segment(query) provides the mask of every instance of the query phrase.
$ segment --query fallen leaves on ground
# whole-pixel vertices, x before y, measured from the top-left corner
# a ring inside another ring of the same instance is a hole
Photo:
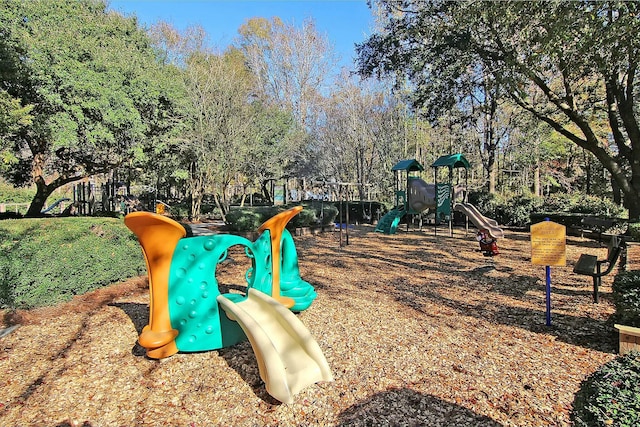
[[[259,377],[256,359],[248,342],[216,351],[191,354],[182,353],[160,361],[148,359],[135,340],[148,319],[148,292],[145,279],[136,279],[78,297],[68,304],[30,311],[0,312],[1,328],[18,322],[22,326],[0,340],[0,425],[120,426],[124,425],[245,426],[418,425],[443,426],[568,426],[573,395],[585,377],[616,356],[617,337],[608,317],[613,313],[609,286],[615,272],[603,279],[600,304],[592,303],[591,278],[572,274],[572,265],[582,252],[605,256],[606,248],[591,240],[567,237],[567,267],[552,267],[552,326],[545,325],[545,268],[530,264],[529,234],[510,231],[498,242],[501,254],[492,260],[481,256],[473,231],[456,230],[452,238],[444,230],[402,231],[395,235],[374,234],[372,227],[360,226],[350,232],[349,245],[341,246],[338,232],[295,237],[302,277],[314,285],[319,296],[310,308],[298,315],[317,340],[332,369],[336,381],[312,385],[298,394],[293,404],[281,404],[268,395]],[[249,261],[239,252],[221,267],[220,275],[228,285],[241,284]]]

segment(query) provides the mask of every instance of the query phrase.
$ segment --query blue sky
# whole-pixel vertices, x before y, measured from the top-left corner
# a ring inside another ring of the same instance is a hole
[[[373,31],[373,16],[365,0],[334,0],[322,1],[300,0],[274,1],[263,0],[243,1],[219,0],[110,0],[110,9],[119,11],[126,15],[135,14],[143,25],[148,26],[160,20],[168,22],[181,30],[191,25],[200,25],[206,30],[213,46],[223,50],[237,37],[237,30],[247,20],[254,17],[271,18],[277,16],[288,24],[300,27],[305,19],[313,17],[318,31],[327,37],[341,59],[340,65],[351,68],[352,60],[355,55],[354,44],[364,41]]]

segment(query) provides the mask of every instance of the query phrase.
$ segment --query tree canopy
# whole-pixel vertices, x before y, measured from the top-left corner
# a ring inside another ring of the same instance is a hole
[[[519,106],[578,146],[593,154],[611,175],[613,181],[622,193],[631,218],[640,218],[640,131],[638,111],[638,66],[640,59],[640,3],[619,1],[596,2],[584,1],[509,2],[382,0],[370,2],[381,8],[384,27],[358,47],[358,72],[363,76],[392,76],[398,85],[411,85],[413,105],[423,108],[432,120],[456,103],[460,93],[468,93],[467,84],[478,88],[481,82],[468,77],[478,69],[485,69],[504,91],[503,96]]]
[[[359,75],[386,78],[364,82],[345,72],[332,76],[333,54],[328,38],[318,33],[311,18],[297,27],[277,19],[254,18],[240,27],[235,43],[220,50],[210,45],[203,27],[192,27],[180,32],[162,21],[145,30],[134,17],[110,11],[103,0],[0,0],[0,175],[17,185],[32,185],[37,189],[28,215],[39,215],[48,196],[56,189],[81,178],[125,175],[150,197],[191,202],[190,218],[198,219],[201,204],[214,199],[221,214],[272,179],[304,178],[305,183],[334,182],[357,183],[360,199],[374,194],[380,201],[392,202],[394,189],[390,167],[399,160],[413,157],[427,165],[443,154],[464,152],[474,166],[469,189],[518,194],[581,190],[609,196],[618,204],[621,194],[632,218],[640,216],[640,142],[637,71],[640,30],[636,2],[511,2],[370,0],[380,10],[381,28],[357,48]]]
[[[21,129],[11,140],[17,157],[7,174],[15,184],[35,183],[37,191],[27,215],[38,215],[50,192],[58,187],[93,174],[107,171],[134,157],[136,150],[144,140],[163,130],[163,117],[171,106],[171,99],[165,86],[158,84],[162,72],[147,35],[138,25],[136,18],[126,18],[117,13],[106,11],[106,2],[95,0],[64,0],[53,2],[46,0],[23,1],[1,0],[0,6],[0,89],[13,99],[20,100],[22,107],[31,106],[32,125]]]

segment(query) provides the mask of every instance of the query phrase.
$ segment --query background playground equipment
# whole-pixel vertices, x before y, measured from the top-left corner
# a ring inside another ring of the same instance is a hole
[[[414,215],[429,209],[434,209],[436,224],[445,221],[449,221],[449,228],[451,229],[452,200],[459,197],[465,202],[466,196],[466,181],[464,187],[452,185],[454,168],[464,168],[466,172],[470,164],[462,154],[454,154],[440,157],[433,163],[435,183],[429,185],[418,176],[424,169],[420,163],[414,159],[402,160],[392,167],[395,179],[395,207],[388,212],[378,223],[376,231],[394,235],[402,218],[406,215]],[[449,172],[449,183],[438,183],[438,167],[448,166]],[[402,179],[406,173],[406,180]],[[465,182],[467,178],[465,173]]]
[[[488,236],[493,239],[504,238],[504,232],[498,225],[497,221],[486,217],[481,214],[476,207],[469,203],[457,203],[453,207],[454,211],[458,211],[466,215],[469,220],[475,225],[478,230],[485,231]]]
[[[322,352],[308,330],[292,312],[306,310],[316,297],[314,287],[300,278],[296,250],[291,235],[285,228],[288,221],[303,209],[299,206],[283,212],[266,221],[258,230],[263,233],[253,242],[240,236],[228,235],[211,235],[185,238],[187,232],[182,225],[164,216],[147,212],[135,212],[125,216],[125,223],[139,239],[148,269],[151,300],[149,322],[137,340],[151,358],[166,358],[180,351],[191,352],[219,349],[249,339],[257,359],[260,375],[271,395],[282,402],[290,403],[297,392],[318,381],[332,381],[332,376],[328,364]],[[244,246],[246,255],[252,260],[252,267],[246,272],[247,290],[246,295],[235,293],[219,293],[215,267],[226,259],[229,248],[236,245]]]
[[[480,245],[480,249],[484,256],[491,257],[499,254],[499,252],[496,239],[490,236],[486,230],[479,230],[476,237]]]
[[[492,257],[499,254],[497,243],[497,238],[503,238],[504,236],[503,230],[499,227],[497,221],[486,217],[481,214],[476,207],[468,203],[457,203],[453,206],[454,211],[458,211],[466,215],[467,218],[478,228],[477,239],[480,245],[480,249],[484,256]]]
[[[60,206],[60,212],[64,212],[64,204],[65,202],[70,200],[71,199],[64,197],[66,198],[63,198],[59,199],[52,204],[46,207],[46,208],[41,211],[41,213],[48,213],[52,211],[57,207]]]

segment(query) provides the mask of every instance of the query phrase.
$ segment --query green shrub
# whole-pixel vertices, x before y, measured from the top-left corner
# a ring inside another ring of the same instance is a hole
[[[623,216],[625,212],[623,208],[617,205],[609,198],[595,196],[578,193],[568,194],[570,193],[555,193],[545,198],[544,210],[548,212],[560,212],[584,214],[603,217],[619,217]]]
[[[615,309],[615,316],[616,322],[629,326],[640,327],[640,271],[625,271],[617,274],[614,279],[612,286],[612,292]]]
[[[508,197],[504,196],[491,194],[484,192],[471,192],[469,195],[469,202],[475,206],[485,216],[496,220],[499,224],[523,227],[530,223],[530,214],[543,205],[543,199],[526,194]]]
[[[256,209],[232,209],[226,216],[226,222],[230,229],[236,231],[256,231],[263,222],[264,215]]]
[[[69,300],[74,296],[145,273],[146,269],[141,249],[136,238],[120,219],[82,217],[78,218],[53,218],[6,220],[0,222],[0,307],[11,308],[29,308],[51,305]]]
[[[306,226],[310,226],[319,224],[326,225],[333,223],[338,214],[338,208],[331,203],[333,202],[311,201],[305,201],[301,203],[304,208],[303,212],[306,211],[315,211],[315,222],[309,216],[309,222],[307,222]]]
[[[234,231],[257,231],[260,225],[272,217],[281,212],[292,207],[293,206],[260,207],[232,209],[226,216],[226,222],[230,229]],[[310,204],[312,205],[304,206],[303,210],[291,219],[286,228],[306,227],[318,225],[320,222],[320,209],[325,213],[321,223],[330,224],[337,213],[337,209],[333,206],[325,204],[322,208],[320,205]]]
[[[318,223],[317,215],[316,211],[313,209],[304,209],[299,213],[294,217],[293,217],[289,223],[289,228],[307,227],[319,224]]]
[[[562,216],[563,220],[559,222],[567,226],[579,226],[583,215],[589,215],[603,217],[625,217],[626,211],[609,199],[600,197],[581,194],[555,193],[545,198],[537,197],[530,194],[516,195],[497,195],[484,192],[469,192],[469,202],[478,208],[482,214],[497,221],[501,224],[521,227],[528,225],[532,222],[532,217],[540,217],[549,216],[553,214]]]
[[[599,426],[634,427],[640,425],[640,352],[631,352],[624,356],[619,357],[605,364],[583,381],[579,390],[575,395],[571,417],[575,427],[592,427]]]
[[[636,241],[640,241],[640,223],[634,222],[636,223],[630,223],[628,224],[627,233],[631,238],[632,240]]]
[[[381,218],[387,210],[383,203],[371,201],[345,201],[341,202],[325,202],[325,204],[330,203],[336,208],[335,222],[347,222],[347,208],[349,215],[349,223],[371,224]]]
[[[176,203],[171,205],[167,210],[171,217],[177,221],[181,221],[186,220],[190,217],[191,212],[191,208],[190,203]]]
[[[35,195],[35,187],[23,188],[17,188],[3,181],[0,181],[0,203],[30,203]]]
[[[333,223],[338,215],[339,212],[337,207],[329,204],[325,204],[317,211],[321,211],[321,215],[318,216],[321,218],[321,225],[327,225]]]
[[[495,219],[500,223],[506,225],[521,226],[526,226],[529,222],[530,213],[542,205],[542,199],[528,195],[517,195],[517,196],[505,199],[501,199],[502,204],[495,207]]]
[[[221,210],[215,204],[209,203],[203,203],[202,205],[201,212],[202,216],[206,218],[211,220],[216,219],[221,219],[222,217]]]

